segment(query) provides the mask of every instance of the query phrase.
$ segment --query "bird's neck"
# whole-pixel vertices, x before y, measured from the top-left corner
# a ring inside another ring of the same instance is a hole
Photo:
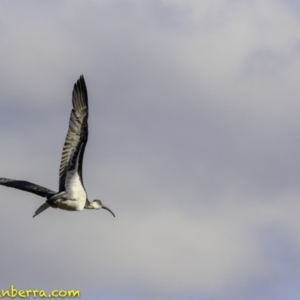
[[[93,204],[94,203],[92,203],[87,200],[84,208],[87,209],[94,209]]]
[[[98,203],[94,201],[93,202],[87,201],[86,200],[85,209],[98,209],[100,208]]]

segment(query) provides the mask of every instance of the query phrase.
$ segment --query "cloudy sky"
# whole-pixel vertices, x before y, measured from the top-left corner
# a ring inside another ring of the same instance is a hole
[[[100,198],[116,215],[115,219],[106,211],[69,212],[50,209],[32,220],[33,211],[45,200],[35,195],[0,186],[1,203],[0,218],[0,289],[6,289],[12,284],[21,289],[81,289],[82,299],[135,300],[142,299],[261,300],[295,300],[300,298],[300,58],[300,4],[293,0],[138,0],[4,1],[0,4],[0,135],[1,141],[0,176],[31,181],[54,190],[58,189],[58,168],[69,119],[73,84],[83,73],[88,87],[90,111],[90,133],[84,161],[84,181],[90,200]]]

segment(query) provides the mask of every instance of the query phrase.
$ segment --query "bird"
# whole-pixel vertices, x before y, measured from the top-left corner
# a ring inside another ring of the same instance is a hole
[[[35,194],[42,197],[46,198],[45,202],[34,213],[33,217],[35,217],[50,207],[71,211],[80,211],[84,209],[96,209],[94,210],[104,209],[108,211],[115,217],[114,213],[107,207],[103,205],[101,200],[96,199],[91,202],[88,199],[86,190],[84,186],[82,172],[84,152],[88,139],[88,95],[85,80],[82,74],[74,85],[72,96],[72,108],[70,117],[68,130],[63,147],[59,170],[59,186],[58,193],[42,186],[23,180],[16,180],[5,178],[0,178],[0,185],[6,186]]]

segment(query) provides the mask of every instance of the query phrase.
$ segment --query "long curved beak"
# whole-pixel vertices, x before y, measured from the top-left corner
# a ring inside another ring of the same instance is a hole
[[[107,210],[115,217],[114,213],[107,207],[102,205],[102,208]]]

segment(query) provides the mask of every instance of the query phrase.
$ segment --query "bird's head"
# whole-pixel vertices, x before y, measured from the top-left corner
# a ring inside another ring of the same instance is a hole
[[[103,209],[107,210],[115,217],[114,213],[107,207],[102,204],[101,200],[95,199],[91,204],[91,205],[93,208],[94,209],[98,209],[96,210]]]

